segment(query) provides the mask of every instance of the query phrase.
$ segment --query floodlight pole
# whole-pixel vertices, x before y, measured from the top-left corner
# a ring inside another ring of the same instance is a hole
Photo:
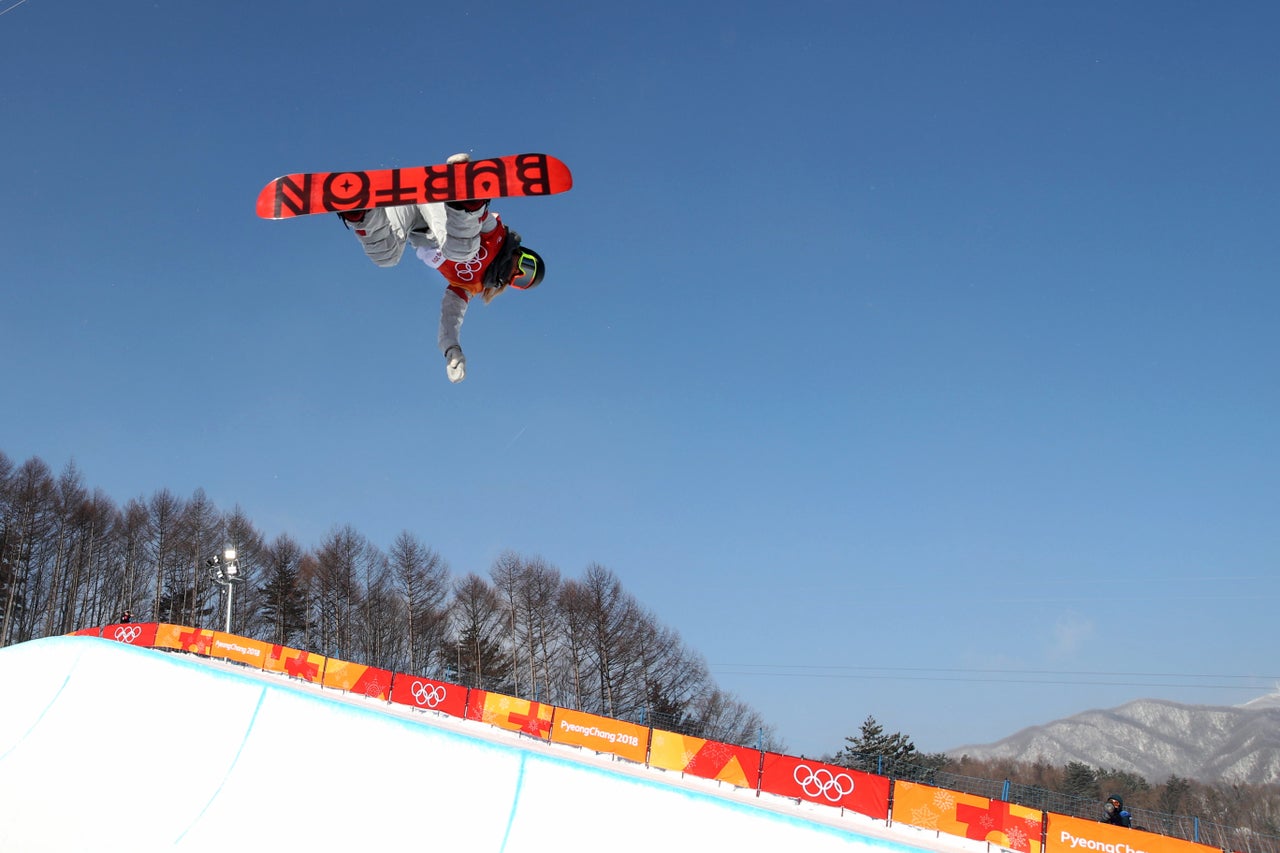
[[[234,584],[244,581],[239,572],[239,564],[236,550],[231,547],[227,547],[222,554],[214,556],[206,561],[206,565],[211,569],[214,581],[225,588],[227,601],[225,620],[225,633],[231,633],[231,625]]]
[[[226,605],[225,626],[224,631],[231,634],[231,629],[232,607],[234,586],[229,583],[226,586]]]

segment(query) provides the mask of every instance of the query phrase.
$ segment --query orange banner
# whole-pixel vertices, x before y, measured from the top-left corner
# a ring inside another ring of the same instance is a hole
[[[333,658],[327,658],[322,683],[324,687],[342,690],[386,700],[391,689],[392,673],[387,670],[344,661]]]
[[[390,701],[416,708],[436,711],[458,717],[465,717],[466,713],[468,688],[461,686],[437,681],[418,676],[396,673],[393,680]]]
[[[549,737],[553,706],[481,690],[471,690],[468,698],[467,719],[482,721],[506,730],[517,731],[545,740]]]
[[[101,631],[101,637],[142,647],[154,647],[158,625],[157,623],[123,623],[105,626]]]
[[[761,751],[655,729],[651,733],[648,764],[654,767],[686,773],[703,778],[713,779],[740,787],[754,789],[758,787]]]
[[[1044,853],[1220,853],[1219,848],[1136,829],[1120,827],[1105,823],[1050,813],[1046,815],[1047,827]]]
[[[980,841],[989,841],[1021,853],[1041,853],[1041,834],[1044,813],[1037,809],[921,784],[898,780],[894,783],[893,821]]]
[[[271,651],[271,646],[262,642],[222,632],[214,632],[212,645],[209,651],[209,656],[234,661],[258,669],[262,669]]]
[[[184,626],[165,623],[160,623],[157,628],[154,646],[158,648],[165,648],[208,656],[212,646],[214,633],[212,630],[191,628]]]
[[[319,682],[322,676],[325,662],[325,656],[278,645],[272,645],[263,668],[269,671],[278,672],[310,682]]]
[[[644,763],[647,750],[649,730],[645,726],[572,710],[556,708],[554,713],[550,741],[582,747],[601,753],[610,753],[636,763]]]

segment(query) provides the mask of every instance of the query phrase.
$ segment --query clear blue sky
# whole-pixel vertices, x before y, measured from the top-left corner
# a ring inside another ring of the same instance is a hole
[[[58,471],[71,460],[115,501],[200,488],[223,510],[240,505],[269,538],[287,532],[308,546],[347,523],[384,548],[408,529],[445,556],[455,574],[484,573],[505,548],[546,559],[571,577],[598,561],[708,661],[718,682],[761,711],[795,753],[835,752],[868,714],[930,751],[998,739],[1028,725],[1145,696],[1234,705],[1274,687],[1280,490],[1280,211],[1278,6],[1269,2],[697,2],[520,4],[75,2],[30,0],[0,7],[0,160],[3,164],[0,448],[17,462],[38,455]],[[543,287],[473,307],[463,332],[469,378],[450,386],[435,341],[441,279],[415,261],[379,271],[333,216],[271,223],[253,215],[260,186],[283,172],[423,165],[464,149],[478,156],[546,150],[575,169],[571,193],[495,206],[549,262]]]

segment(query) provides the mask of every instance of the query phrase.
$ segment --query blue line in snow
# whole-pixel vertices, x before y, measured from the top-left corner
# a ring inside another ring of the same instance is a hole
[[[70,681],[83,654],[83,649],[75,658],[68,670],[62,683],[41,712],[24,733],[10,748],[0,755],[0,761],[2,761],[28,738],[32,732],[36,729],[49,711],[56,703],[59,697]]]
[[[502,840],[499,849],[499,853],[504,853],[507,847],[509,836],[513,826],[517,810],[519,806],[524,779],[528,753],[520,752],[516,782],[513,792],[510,811]]]
[[[65,689],[71,678],[71,673],[69,671],[62,684],[51,698],[49,702],[29,728],[23,734],[10,748],[0,755],[0,761],[2,761],[28,738],[33,730],[38,726],[45,716],[54,705],[62,691]]]
[[[258,714],[266,697],[267,690],[265,686],[260,690],[259,697],[235,756],[227,768],[222,779],[199,813],[174,841],[175,845],[181,842],[187,833],[198,824],[212,803],[218,798],[230,775],[238,762],[252,730]]]

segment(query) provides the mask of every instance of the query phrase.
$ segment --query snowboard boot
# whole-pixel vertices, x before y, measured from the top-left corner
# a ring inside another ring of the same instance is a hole
[[[460,201],[447,202],[445,206],[460,210],[465,210],[469,212],[473,212],[482,211],[488,204],[488,200],[458,200]],[[462,152],[449,156],[446,161],[447,165],[452,165],[470,162],[469,153]]]

